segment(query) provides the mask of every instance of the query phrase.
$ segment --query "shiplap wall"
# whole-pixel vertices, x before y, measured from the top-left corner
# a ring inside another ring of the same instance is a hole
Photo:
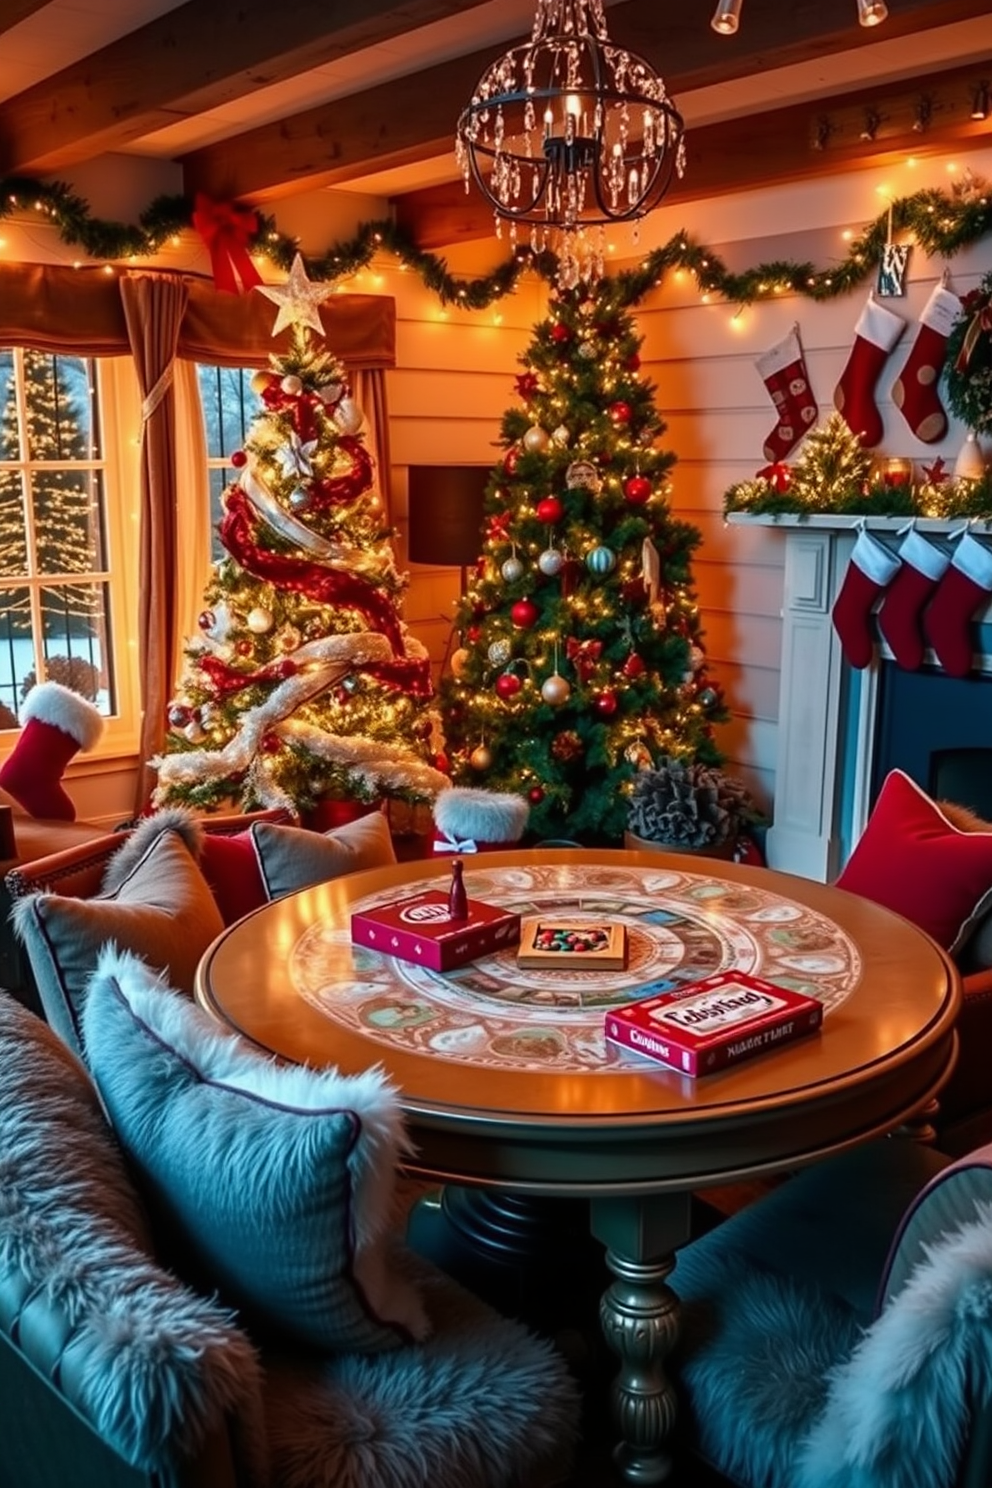
[[[744,777],[767,810],[774,807],[784,546],[775,530],[728,526],[723,519],[724,492],[731,483],[751,476],[765,463],[762,446],[777,419],[753,360],[798,325],[821,422],[832,412],[834,391],[851,353],[857,323],[871,284],[819,305],[800,296],[784,295],[744,310],[717,300],[703,304],[690,279],[671,276],[638,307],[638,322],[644,336],[643,371],[657,387],[656,401],[668,425],[663,444],[677,453],[672,500],[674,512],[695,525],[703,536],[693,564],[709,660],[727,695],[733,718],[718,734],[731,768]],[[901,198],[925,186],[946,186],[962,173],[949,174],[947,160],[883,171],[862,172],[657,212],[641,232],[640,249],[654,248],[682,229],[715,250],[732,270],[782,258],[825,266],[847,254],[844,230],[856,230],[884,210],[883,186]],[[912,248],[905,297],[883,302],[908,322],[877,383],[877,400],[886,431],[876,453],[930,462],[940,453],[953,465],[966,431],[952,419],[947,437],[937,445],[921,444],[891,400],[891,388],[915,341],[918,317],[946,265]],[[987,239],[949,260],[950,288],[963,295],[992,268],[992,240]],[[992,151],[966,157],[975,175],[992,176]]]

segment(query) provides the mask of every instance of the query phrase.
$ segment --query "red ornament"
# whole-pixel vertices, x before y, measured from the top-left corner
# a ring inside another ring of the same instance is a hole
[[[519,449],[515,446],[511,446],[506,452],[503,461],[503,468],[505,473],[510,476],[515,475],[517,469],[519,458]]]
[[[568,326],[562,323],[557,323],[551,327],[551,339],[558,344],[566,344],[571,338],[572,332]]]
[[[626,499],[633,505],[643,505],[650,499],[652,492],[652,482],[646,477],[638,474],[628,478],[625,482],[623,488]]]
[[[595,709],[601,716],[610,717],[616,712],[618,705],[617,695],[612,690],[608,689],[595,696],[593,700]]]
[[[777,493],[786,493],[790,488],[792,476],[790,467],[785,462],[775,462],[760,469],[757,473],[757,477],[766,479]]]
[[[450,762],[448,757],[444,752],[440,752],[434,756],[433,763],[434,768],[444,774],[450,773]]]
[[[472,626],[467,628],[465,635],[467,641],[473,645],[479,642],[481,631],[479,626]]]
[[[515,673],[503,673],[496,679],[495,690],[501,699],[508,700],[520,692],[522,685],[520,678]]]
[[[641,360],[639,354],[635,352],[627,359],[625,366],[626,370],[634,372],[638,371],[641,365]]]
[[[216,623],[216,617],[213,611],[205,610],[198,617],[198,626],[201,630],[208,631],[212,630]]]
[[[232,452],[229,458],[229,463],[233,468],[240,469],[244,467],[247,463],[247,456],[244,450],[239,449]]]
[[[265,733],[260,742],[260,747],[263,753],[273,754],[278,752],[281,747],[281,741],[279,735],[272,732]]]
[[[554,525],[560,522],[564,513],[563,503],[556,497],[543,498],[537,505],[536,514],[539,520],[548,525]]]
[[[539,384],[538,377],[530,370],[517,376],[515,380],[517,393],[527,402],[538,390]]]
[[[253,650],[253,642],[247,639],[242,639],[237,642],[235,648],[236,653],[240,656],[248,656],[252,654]]]
[[[539,613],[537,605],[531,599],[525,598],[512,605],[510,613],[512,624],[516,627],[522,629],[528,629],[536,622]]]
[[[625,662],[622,669],[624,676],[631,680],[642,676],[646,670],[646,664],[642,658],[636,652],[632,652]]]
[[[625,425],[630,422],[632,415],[632,409],[629,403],[619,400],[609,405],[607,410],[609,418],[615,425]]]
[[[533,804],[540,804],[544,798],[544,791],[539,785],[529,789],[528,796],[529,801]]]

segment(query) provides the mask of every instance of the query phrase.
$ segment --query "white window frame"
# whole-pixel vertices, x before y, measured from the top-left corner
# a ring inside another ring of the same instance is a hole
[[[140,740],[137,613],[140,505],[140,396],[131,357],[92,358],[94,365],[103,455],[99,460],[71,462],[72,468],[102,469],[104,497],[105,568],[94,575],[107,586],[110,634],[114,667],[116,711],[106,717],[102,741],[84,757],[87,766],[100,759],[113,759],[137,752]],[[16,463],[28,476],[36,465],[49,469],[52,462],[35,462],[28,457]],[[0,730],[0,745],[15,743],[18,730]],[[25,577],[24,584],[34,592],[47,581],[42,577]],[[20,348],[7,348],[16,359],[22,355]]]

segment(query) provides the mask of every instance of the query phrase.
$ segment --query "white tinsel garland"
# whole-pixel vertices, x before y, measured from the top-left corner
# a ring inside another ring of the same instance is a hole
[[[345,765],[353,775],[375,788],[406,790],[429,799],[450,786],[449,777],[423,761],[404,745],[358,735],[337,736],[297,719],[288,719],[275,730],[285,739],[300,744],[316,757],[328,763]]]

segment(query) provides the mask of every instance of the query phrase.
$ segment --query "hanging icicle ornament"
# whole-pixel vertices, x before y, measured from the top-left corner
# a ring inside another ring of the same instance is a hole
[[[642,543],[641,563],[644,588],[647,594],[649,605],[655,604],[660,591],[661,575],[660,557],[656,548],[650,537],[646,537]]]

